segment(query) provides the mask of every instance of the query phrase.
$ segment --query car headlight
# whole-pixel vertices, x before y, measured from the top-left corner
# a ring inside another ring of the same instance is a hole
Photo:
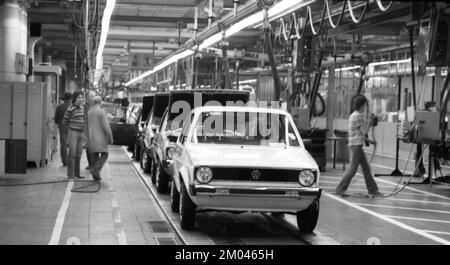
[[[196,171],[195,178],[196,176],[197,181],[198,181],[203,184],[205,184],[209,183],[212,179],[213,175],[212,170],[208,167],[199,167]]]
[[[302,170],[299,174],[298,180],[301,185],[305,187],[309,187],[313,185],[315,183],[316,179],[316,175],[313,171],[309,170]]]
[[[173,157],[174,147],[168,147],[166,150],[166,157],[169,159],[173,159]]]

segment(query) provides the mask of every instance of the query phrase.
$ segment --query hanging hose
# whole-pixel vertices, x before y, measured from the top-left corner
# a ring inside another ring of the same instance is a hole
[[[402,177],[400,179],[392,192],[381,197],[386,198],[396,195],[405,189],[410,183],[414,175],[415,170],[416,171],[419,166],[419,164],[417,164],[413,172],[413,174],[410,175],[409,178],[399,190],[396,189],[399,187],[402,180],[405,175],[406,169],[410,160],[410,158],[414,145],[412,145],[411,148],[408,158],[407,162],[403,171]],[[420,160],[422,159],[426,149],[430,146],[428,145],[426,145],[419,159]]]
[[[350,15],[352,20],[355,24],[359,24],[364,18],[367,11],[368,3],[369,5],[369,0],[366,0],[366,2],[364,6],[364,8],[358,20],[357,17],[356,19],[354,12],[354,7],[352,7],[351,2],[351,0],[347,0],[347,3]]]
[[[312,8],[308,5],[305,17],[297,19],[295,12],[292,13],[292,20],[291,27],[289,30],[289,34],[292,32],[293,26],[296,34],[296,39],[301,39],[304,35],[307,23],[309,22],[312,34],[316,36],[319,34],[323,26],[323,23],[325,19],[325,15],[327,15],[331,28],[335,28],[339,26],[344,16],[346,7],[348,5],[349,14],[352,20],[356,25],[362,22],[368,10],[369,0],[366,0],[361,14],[359,18],[356,17],[355,12],[356,7],[352,6],[351,0],[343,1],[342,7],[336,24],[333,20],[330,8],[329,0],[324,0],[324,4],[318,28],[315,30],[312,14]],[[283,45],[293,37],[287,33],[287,29],[286,22],[284,18],[280,18],[280,31],[279,33],[280,43]],[[392,5],[393,1],[390,1],[388,5],[386,6],[383,5],[381,0],[376,1],[379,9],[383,12],[387,11]],[[284,44],[280,42],[282,38],[284,39]]]
[[[388,5],[386,6],[388,7],[383,6],[382,2],[380,1],[382,0],[376,0],[376,2],[380,10],[383,12],[387,11],[391,6],[393,2],[394,1],[390,1]]]
[[[39,182],[28,183],[14,184],[0,184],[0,187],[14,187],[27,186],[44,185],[52,184],[63,183],[69,182],[70,181],[66,179],[66,180],[49,181]]]
[[[95,181],[89,180],[75,180],[75,182],[86,182],[90,183],[90,184],[80,187],[71,189],[71,192],[80,193],[95,193],[99,191],[101,187],[100,181],[94,180]],[[73,180],[66,179],[64,180],[49,181],[37,182],[28,183],[14,184],[0,184],[0,187],[19,187],[30,186],[45,185],[61,183],[67,183]],[[93,186],[93,185],[97,185],[97,187],[95,190],[85,191],[83,189]]]
[[[338,20],[336,24],[333,22],[332,17],[330,12],[330,8],[328,0],[324,0],[326,5],[327,13],[330,25],[333,29],[337,27],[341,23],[344,13],[345,13],[346,1],[343,1],[343,5]]]
[[[312,18],[312,14],[311,7],[309,6],[307,6],[307,11],[309,15],[309,17],[310,27],[313,35],[316,36],[318,35],[323,25],[324,18],[325,18],[326,9],[326,5],[324,2],[324,6],[322,11],[322,15],[320,21],[319,26],[317,30],[317,32],[314,28],[314,23]]]
[[[289,44],[289,36],[287,36],[286,31],[286,24],[284,18],[280,18],[280,29],[278,35],[277,33],[279,42],[282,46]],[[283,42],[282,40],[283,38]]]

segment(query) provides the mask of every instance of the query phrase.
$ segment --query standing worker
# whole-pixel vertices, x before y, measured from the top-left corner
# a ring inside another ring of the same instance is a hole
[[[63,123],[64,116],[67,109],[70,105],[70,102],[72,98],[72,94],[68,92],[66,92],[64,96],[65,97],[60,98],[65,102],[57,106],[55,113],[55,122],[58,126],[59,131],[60,149],[60,153],[63,166],[64,167],[66,166],[67,162],[68,150],[67,145],[68,147],[68,127],[65,125]]]
[[[69,179],[78,178],[85,178],[80,175],[80,162],[82,153],[84,136],[84,113],[83,108],[84,96],[81,91],[77,91],[73,93],[72,100],[72,105],[68,107],[68,108],[64,115],[63,124],[67,126],[68,128],[69,156],[67,164],[67,174]]]
[[[101,100],[100,96],[96,96],[92,98],[92,103],[91,108],[88,113],[88,134],[90,146],[90,150],[92,166],[91,171],[94,179],[98,181],[101,180],[100,172],[106,161],[108,157],[108,144],[113,144],[113,138],[111,129],[108,120],[106,112],[100,108]]]
[[[344,176],[338,185],[335,191],[337,194],[345,197],[350,195],[346,193],[352,179],[356,174],[358,166],[361,165],[367,189],[369,194],[375,196],[382,196],[374,179],[369,165],[363,149],[363,145],[366,141],[372,144],[376,144],[377,143],[366,138],[368,128],[364,113],[365,113],[368,106],[368,101],[366,97],[362,95],[358,95],[353,100],[352,104],[353,111],[349,118],[349,145],[351,153],[351,160],[350,165]]]
[[[87,117],[87,113],[88,113],[92,105],[92,100],[96,95],[95,91],[91,90],[89,90],[86,96],[86,101],[84,105],[84,116]],[[89,165],[85,168],[89,171],[92,167],[91,150],[90,152],[89,146],[90,145],[86,144],[86,153],[88,164]],[[87,128],[85,128],[86,137],[88,137],[88,135]]]
[[[418,152],[416,154],[416,161],[418,161],[418,166],[417,164],[416,169],[413,175],[417,177],[421,177],[423,178],[426,172],[423,162],[424,158],[423,153],[423,149],[422,144],[419,143],[417,148]],[[438,151],[438,147],[434,144],[430,144],[429,146],[430,154],[429,160],[432,161],[432,164],[434,168],[434,173],[435,175],[437,170],[441,170],[441,167],[439,161],[435,155]],[[424,110],[430,112],[438,112],[438,110],[436,106],[436,102],[432,101],[429,101],[424,104]],[[428,172],[428,176],[423,180],[422,184],[430,184],[431,178],[433,172]]]

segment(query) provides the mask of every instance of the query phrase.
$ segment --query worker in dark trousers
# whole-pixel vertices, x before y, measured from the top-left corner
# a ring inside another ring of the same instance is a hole
[[[349,167],[335,190],[336,194],[340,195],[344,197],[349,196],[346,192],[351,182],[357,171],[359,165],[361,165],[366,186],[369,194],[373,196],[382,196],[383,194],[379,192],[378,187],[371,172],[370,166],[363,150],[363,145],[367,142],[372,144],[376,144],[376,142],[368,139],[366,137],[368,129],[366,116],[365,113],[368,106],[368,101],[366,97],[362,95],[358,95],[353,99],[352,106],[353,111],[349,118],[349,136],[348,143],[351,153],[351,159]]]
[[[101,100],[100,96],[94,96],[92,100],[91,108],[88,113],[88,137],[90,148],[92,166],[91,171],[94,179],[98,181],[101,180],[100,172],[106,162],[108,155],[108,145],[113,143],[113,138],[111,129],[108,120],[106,112],[100,108]]]
[[[60,149],[61,160],[63,165],[63,167],[65,167],[67,163],[68,149],[68,127],[65,125],[63,123],[64,116],[67,109],[70,105],[71,97],[72,99],[72,94],[68,92],[66,92],[64,96],[60,99],[64,101],[65,102],[57,106],[55,113],[55,122],[58,126],[59,131]]]
[[[83,108],[84,96],[81,91],[77,91],[73,93],[72,100],[72,105],[68,107],[68,108],[64,115],[63,124],[67,126],[68,128],[69,155],[67,163],[67,174],[69,179],[78,178],[85,178],[80,175],[80,162],[82,153],[84,137],[85,137],[84,127],[84,112]]]
[[[84,114],[86,118],[88,113],[90,109],[92,104],[92,100],[96,95],[95,91],[91,90],[87,93],[86,97],[86,101],[84,105]],[[92,168],[91,153],[89,149],[89,147],[86,143],[86,155],[88,163],[88,166],[84,169],[89,170]],[[86,137],[88,137],[88,133],[89,132],[85,131],[86,135]]]

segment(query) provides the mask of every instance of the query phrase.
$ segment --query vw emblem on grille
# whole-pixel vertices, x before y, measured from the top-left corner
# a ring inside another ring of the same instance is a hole
[[[259,170],[253,170],[251,173],[251,180],[256,181],[260,180],[261,176],[261,174]]]

